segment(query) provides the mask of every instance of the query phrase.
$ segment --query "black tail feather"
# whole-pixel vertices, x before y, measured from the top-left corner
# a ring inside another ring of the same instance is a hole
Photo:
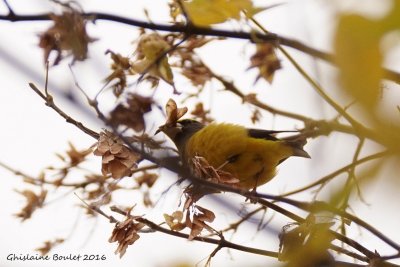
[[[284,141],[286,144],[293,148],[293,156],[295,156],[307,158],[311,158],[309,154],[303,149],[304,145],[307,143],[307,139],[301,136],[298,136],[296,139],[292,138],[292,137],[285,140]]]

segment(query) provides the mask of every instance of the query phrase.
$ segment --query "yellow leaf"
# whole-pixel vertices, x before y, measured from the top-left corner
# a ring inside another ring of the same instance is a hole
[[[252,14],[254,14],[263,10],[262,8],[255,8],[250,0],[193,0],[189,2],[184,2],[185,8],[190,18],[193,23],[199,26],[207,26],[224,22],[229,19],[233,19],[240,20],[240,13],[243,9]]]
[[[383,76],[382,65],[382,54],[379,45],[380,38],[382,34],[380,30],[377,22],[358,15],[344,15],[340,17],[338,26],[336,32],[335,45],[336,55],[336,59],[339,69],[339,77],[344,90],[355,98],[359,102],[372,111],[380,95],[380,82]]]
[[[154,33],[150,34],[144,34],[140,39],[138,44],[137,51],[136,51],[139,55],[144,57],[150,61],[153,61],[157,59],[165,53],[170,49],[170,45],[158,34],[157,33]]]
[[[173,85],[173,74],[170,66],[166,57],[163,57],[158,65],[158,69],[157,76],[161,78],[169,84]]]
[[[391,10],[382,20],[383,23],[382,28],[383,29],[387,31],[395,30],[399,30],[400,28],[400,1],[393,1],[393,5]]]

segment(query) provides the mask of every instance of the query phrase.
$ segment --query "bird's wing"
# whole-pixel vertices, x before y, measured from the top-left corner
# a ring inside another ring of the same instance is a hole
[[[293,150],[293,156],[303,157],[308,158],[310,158],[309,154],[303,149],[303,146],[307,143],[307,139],[305,137],[297,136],[288,137],[281,139],[278,138],[274,136],[274,135],[278,133],[295,132],[299,132],[297,131],[280,131],[270,130],[252,129],[248,129],[248,134],[250,137],[264,139],[274,141],[280,141],[284,142],[287,146],[290,146]],[[280,163],[284,161],[286,159],[282,159]]]
[[[284,131],[271,130],[253,129],[248,129],[248,134],[250,137],[263,139],[275,141],[280,140],[279,138],[275,137],[275,134],[282,133],[295,132],[299,132],[297,131],[292,131],[288,130]]]

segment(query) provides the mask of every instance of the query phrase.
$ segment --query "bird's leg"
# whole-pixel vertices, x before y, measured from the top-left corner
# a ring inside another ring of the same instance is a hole
[[[225,166],[230,163],[233,163],[238,160],[238,159],[240,155],[241,154],[235,154],[235,155],[228,157],[225,162],[218,167],[217,170],[220,170]]]
[[[254,175],[255,183],[255,184],[252,190],[250,191],[251,195],[256,195],[257,193],[258,182],[260,177],[264,171],[265,169],[265,167],[261,167],[263,168]],[[249,197],[249,198],[251,203],[256,203],[257,201],[256,199]]]
[[[228,164],[231,162],[228,161],[226,161],[220,165],[217,169],[218,170],[220,170]]]

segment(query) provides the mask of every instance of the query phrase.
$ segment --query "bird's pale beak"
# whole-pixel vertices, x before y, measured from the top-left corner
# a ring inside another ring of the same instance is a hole
[[[159,127],[156,131],[154,135],[158,135],[157,134],[164,131],[165,127],[165,125],[163,125],[159,126]]]

